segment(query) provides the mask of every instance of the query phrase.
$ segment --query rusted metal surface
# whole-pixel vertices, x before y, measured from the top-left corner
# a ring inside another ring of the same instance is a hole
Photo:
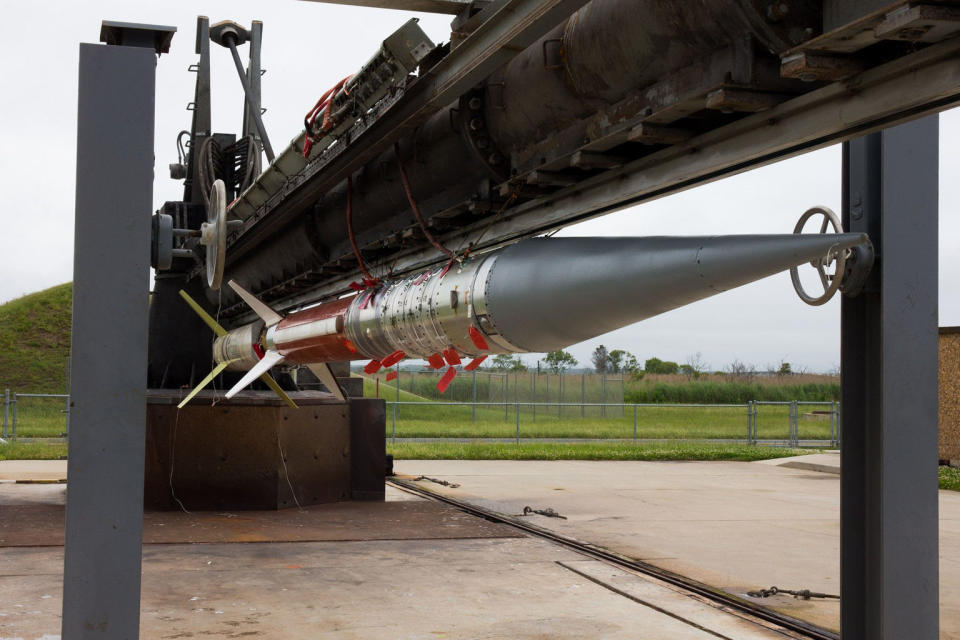
[[[152,401],[164,399],[155,394],[148,404],[145,501],[148,508],[175,509],[181,506],[189,510],[214,509],[274,509],[351,499],[351,431],[349,405],[329,401],[329,394],[314,392],[294,394],[299,410],[280,405],[260,393],[238,395],[239,402],[222,402],[212,405],[208,394],[179,411],[175,405]],[[382,419],[379,427],[382,434],[385,427]]]
[[[386,468],[385,435],[385,400],[372,398],[350,398],[351,477],[351,499],[356,500],[383,500]]]
[[[445,505],[420,500],[390,502],[350,502],[312,506],[303,510],[263,511],[223,511],[211,512],[149,511],[144,514],[143,543],[148,544],[292,542],[493,538],[523,537],[521,533],[505,525],[490,522]],[[25,547],[62,546],[64,541],[64,507],[60,505],[0,505],[0,547]]]

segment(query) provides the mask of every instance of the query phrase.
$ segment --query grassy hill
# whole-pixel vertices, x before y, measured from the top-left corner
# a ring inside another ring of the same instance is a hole
[[[64,392],[66,362],[70,351],[70,343],[72,300],[72,283],[66,283],[4,303],[0,307],[0,392],[5,388],[22,392]]]

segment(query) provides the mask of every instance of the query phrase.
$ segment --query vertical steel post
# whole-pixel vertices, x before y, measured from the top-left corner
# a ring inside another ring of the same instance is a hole
[[[625,405],[625,376],[621,371],[621,395],[620,402],[622,406],[622,415],[626,416],[625,415],[625,410],[626,412]]]
[[[476,422],[477,400],[477,372],[475,368],[472,373],[472,385],[473,391],[472,396],[473,400],[472,409],[472,418],[473,422]]]
[[[127,46],[80,45],[73,298],[71,364],[73,428],[70,432],[68,470],[70,485],[66,513],[61,636],[72,639],[135,638],[139,636],[147,370],[150,215],[153,209],[155,80],[156,63],[154,27],[143,27]]]
[[[843,226],[849,231],[869,233],[878,257],[863,293],[841,301],[842,416],[841,483],[841,631],[844,640],[936,640],[939,629],[937,432],[938,428],[937,278],[938,274],[938,116],[930,116],[843,144]]]
[[[5,388],[4,399],[4,405],[3,428],[3,436],[4,438],[8,437],[8,428],[10,409],[10,390]]]
[[[747,444],[753,444],[752,433],[752,412],[753,400],[747,402],[747,419],[748,417],[747,425],[748,429],[747,434]]]
[[[12,430],[11,437],[15,440],[17,436],[18,416],[18,394],[14,392],[12,400],[13,409],[12,426]]]
[[[635,403],[633,406],[633,438],[635,444],[637,440],[637,414],[638,408]]]

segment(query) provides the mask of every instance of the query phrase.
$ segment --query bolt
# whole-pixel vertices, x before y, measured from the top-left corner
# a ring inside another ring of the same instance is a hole
[[[473,97],[469,100],[468,105],[470,109],[475,111],[480,109],[482,105],[482,100],[478,97]]]
[[[477,117],[471,119],[469,125],[471,130],[476,131],[482,130],[484,127],[484,123],[482,119]]]

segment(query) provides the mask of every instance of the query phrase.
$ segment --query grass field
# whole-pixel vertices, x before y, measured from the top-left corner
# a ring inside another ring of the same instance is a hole
[[[473,408],[470,404],[451,405],[397,405],[396,410],[396,429],[394,434],[394,407],[387,406],[387,435],[402,438],[425,437],[487,438],[514,438],[517,429],[516,410],[515,406],[477,406],[475,420]],[[637,438],[743,439],[747,437],[747,407],[637,407]],[[634,434],[633,407],[607,407],[605,418],[596,406],[586,416],[579,406],[537,407],[535,416],[533,407],[520,407],[520,436],[530,438],[632,438]],[[785,406],[762,406],[758,407],[757,434],[760,439],[786,439],[789,434],[789,408]],[[829,421],[800,419],[799,434],[801,439],[827,439],[831,438]],[[427,402],[431,400],[401,389],[400,402]],[[801,415],[830,408],[820,405],[802,405],[798,407]],[[376,390],[374,380],[364,378],[365,395],[373,396]],[[381,385],[381,396],[392,402],[397,396],[393,388],[387,394]]]
[[[632,460],[655,461],[690,461],[717,460],[752,461],[808,454],[815,452],[810,450],[739,445],[724,445],[676,442],[672,443],[644,443],[635,445],[626,443],[568,444],[544,443],[498,444],[471,443],[465,444],[442,443],[436,444],[399,443],[395,445],[387,443],[387,452],[397,459],[491,459],[514,460]]]

